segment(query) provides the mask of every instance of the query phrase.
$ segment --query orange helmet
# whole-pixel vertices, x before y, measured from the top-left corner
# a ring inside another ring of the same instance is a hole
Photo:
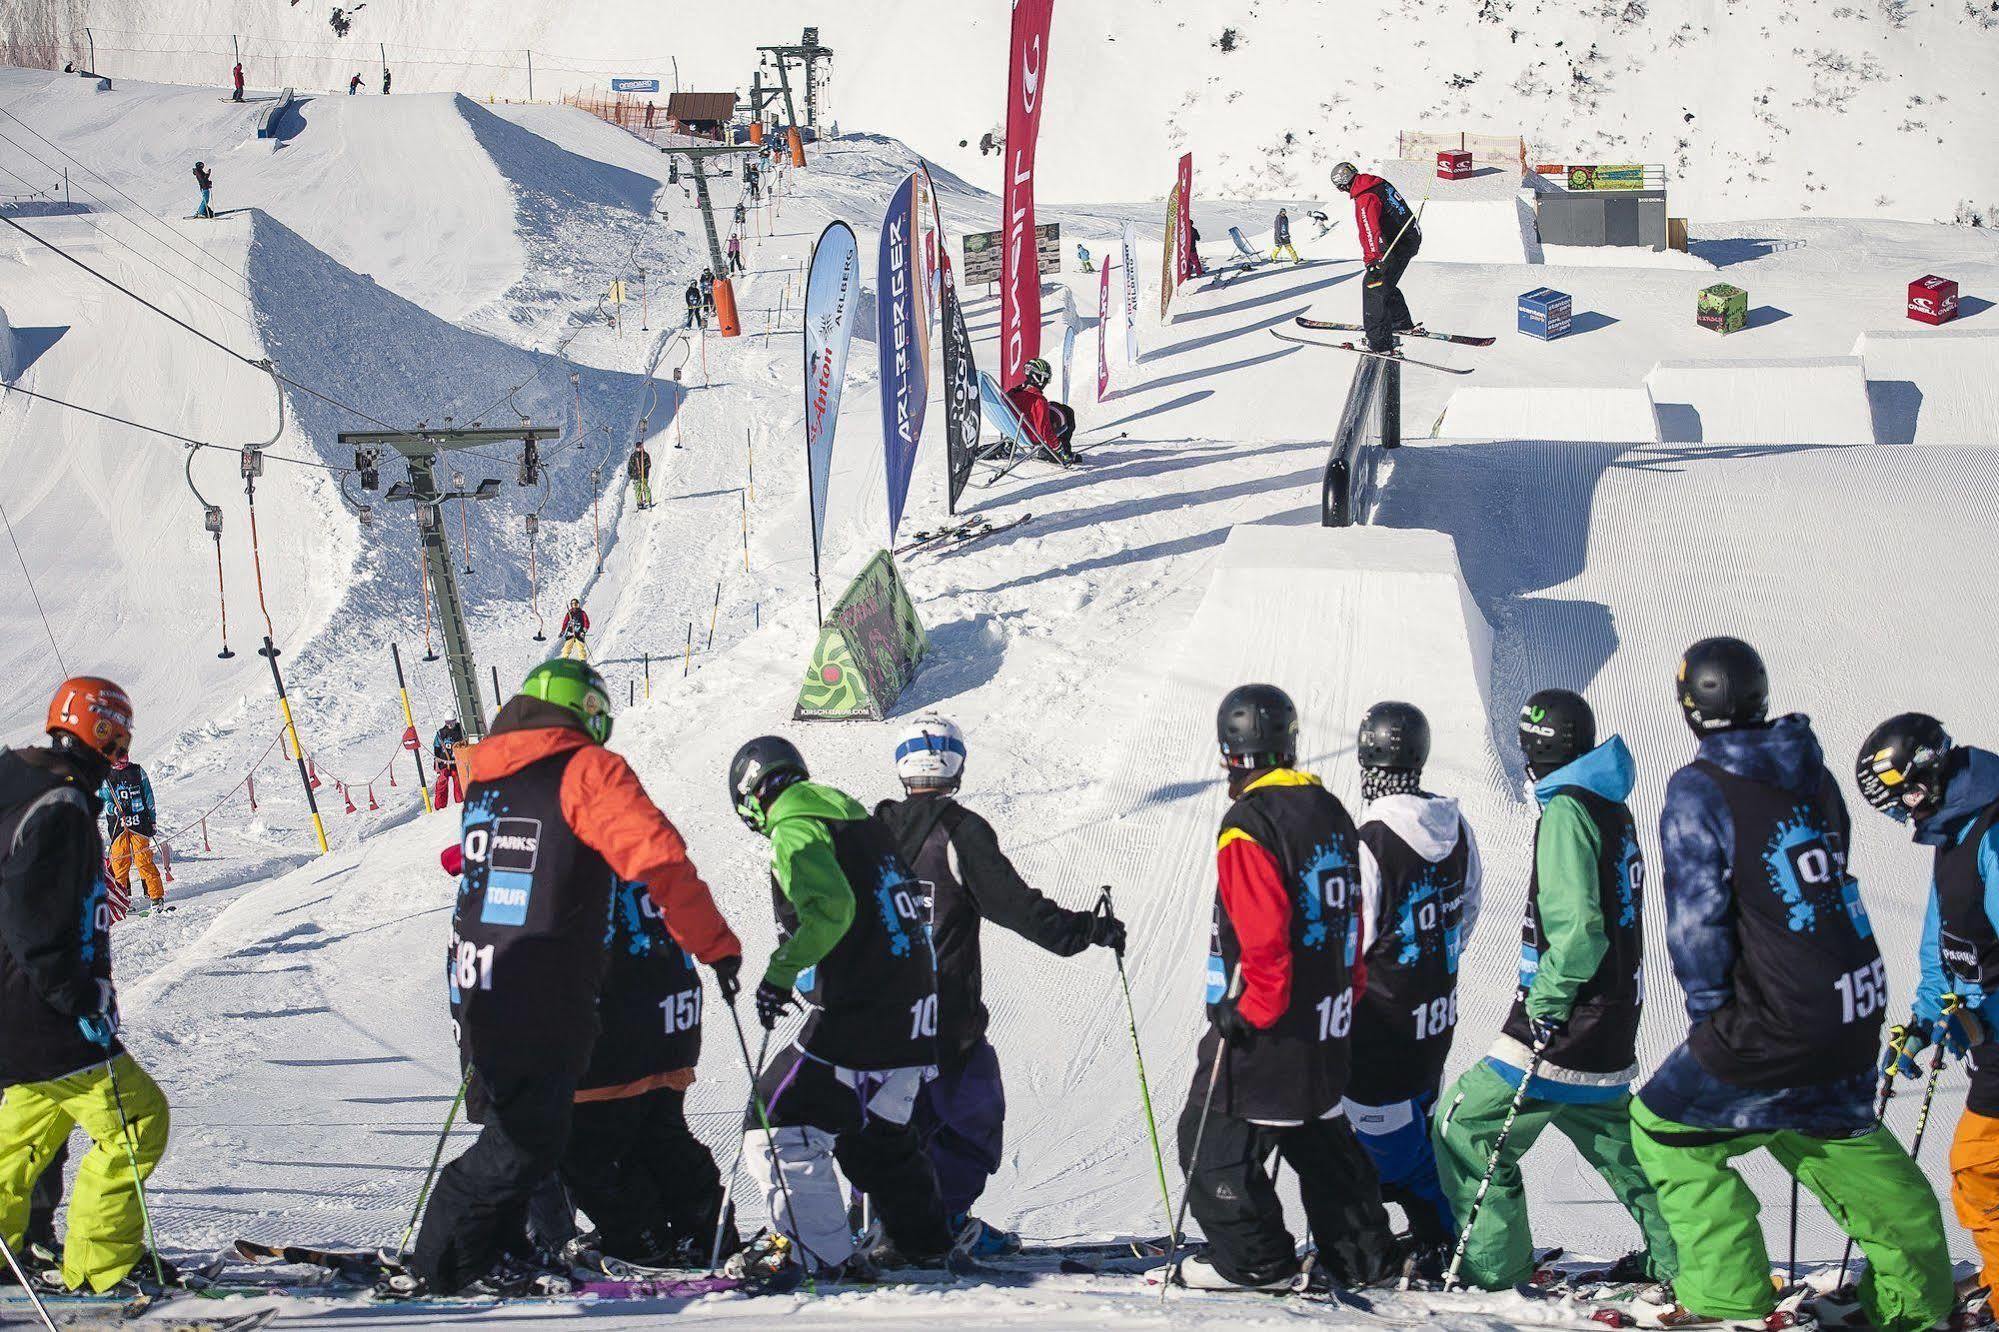
[[[129,753],[133,710],[129,697],[119,685],[101,677],[81,676],[64,680],[55,693],[49,706],[46,728],[51,737],[63,732],[107,759],[115,759]]]

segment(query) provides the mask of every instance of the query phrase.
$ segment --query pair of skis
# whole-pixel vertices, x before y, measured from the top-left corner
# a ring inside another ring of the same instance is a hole
[[[1290,335],[1278,330],[1270,330],[1279,340],[1298,345],[1348,351],[1359,355],[1436,370],[1445,373],[1461,375],[1472,373],[1472,368],[1449,366],[1408,357],[1398,352],[1378,352],[1352,342],[1329,343]],[[1429,340],[1481,347],[1493,345],[1495,338],[1433,332],[1419,328],[1399,333],[1399,337]],[[1300,315],[1294,322],[1301,328],[1315,331],[1364,332],[1364,325],[1312,319]]]
[[[1033,516],[1030,512],[1001,524],[995,524],[990,517],[982,515],[940,529],[916,532],[909,542],[895,548],[894,555],[901,556],[921,551],[931,551],[966,545],[1012,529],[1030,520]]]

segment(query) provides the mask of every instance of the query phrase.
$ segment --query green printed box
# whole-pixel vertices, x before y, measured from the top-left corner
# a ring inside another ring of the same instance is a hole
[[[1697,312],[1697,322],[1700,327],[1712,329],[1724,335],[1746,328],[1747,314],[1747,292],[1727,284],[1718,284],[1700,291]]]

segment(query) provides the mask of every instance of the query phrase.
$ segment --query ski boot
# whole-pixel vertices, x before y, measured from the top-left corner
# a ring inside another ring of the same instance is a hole
[[[1238,1283],[1223,1275],[1213,1264],[1205,1250],[1182,1259],[1175,1269],[1170,1265],[1158,1274],[1163,1277],[1170,1270],[1173,1284],[1196,1290],[1219,1292],[1289,1293],[1299,1288],[1298,1283],[1305,1273],[1316,1266],[1255,1283]]]
[[[967,1212],[948,1218],[947,1227],[954,1236],[954,1248],[980,1260],[1020,1253],[1023,1246],[1019,1234],[992,1226]]]
[[[739,1248],[724,1261],[721,1271],[723,1276],[743,1282],[746,1290],[764,1292],[794,1289],[804,1282],[805,1268],[790,1238],[782,1233],[760,1231],[746,1244]]]
[[[1720,1332],[1816,1332],[1820,1322],[1804,1304],[1810,1288],[1795,1288],[1784,1293],[1775,1309],[1760,1318],[1732,1319],[1699,1315],[1679,1304],[1669,1284],[1662,1284],[1632,1299],[1627,1312],[1638,1327],[1669,1329],[1716,1329]]]

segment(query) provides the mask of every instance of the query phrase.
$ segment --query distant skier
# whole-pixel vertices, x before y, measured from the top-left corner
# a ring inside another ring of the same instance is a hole
[[[134,710],[119,686],[100,677],[75,677],[59,686],[47,711],[48,746],[0,750],[0,971],[0,1228],[17,1256],[32,1194],[72,1130],[81,1125],[93,1140],[70,1200],[68,1238],[55,1283],[68,1292],[135,1297],[159,1275],[147,1259],[140,1181],[150,1175],[168,1147],[168,1103],[157,1084],[120,1044],[96,796],[114,760],[129,753]]]
[[[358,72],[351,77],[348,87],[348,95],[352,96],[356,95],[363,82],[363,76]]]
[[[651,457],[643,442],[635,443],[628,460],[628,477],[633,483],[637,508],[643,511],[652,507],[653,501],[650,483]]]
[[[1293,264],[1302,263],[1302,259],[1297,251],[1293,242],[1290,219],[1286,208],[1280,207],[1275,218],[1273,228],[1273,247],[1271,258],[1273,262],[1281,258],[1288,257]]]
[[[740,233],[731,232],[726,243],[727,271],[732,274],[744,272],[742,257],[742,241]]]
[[[1190,215],[1189,226],[1188,257],[1190,278],[1205,276],[1207,271],[1199,252],[1199,247],[1201,238],[1198,228],[1193,224]]]
[[[654,128],[655,108],[654,102],[648,98],[644,105],[644,112],[643,127],[649,130]]]
[[[1386,353],[1394,350],[1394,334],[1421,327],[1413,320],[1398,283],[1420,248],[1422,236],[1412,211],[1395,187],[1385,179],[1360,172],[1349,162],[1340,162],[1331,173],[1334,186],[1352,197],[1366,272],[1363,293],[1363,318],[1368,349]]]
[[[1657,1196],[1632,1150],[1630,1083],[1637,1073],[1636,1040],[1642,1001],[1644,868],[1627,799],[1635,783],[1635,764],[1621,737],[1597,743],[1595,718],[1586,700],[1567,689],[1543,689],[1529,698],[1520,715],[1518,737],[1540,811],[1521,937],[1520,982],[1495,1047],[1445,1092],[1432,1130],[1440,1180],[1455,1215],[1462,1218],[1490,1178],[1464,1253],[1462,1279],[1479,1288],[1501,1291],[1528,1280],[1534,1272],[1534,1249],[1519,1161],[1551,1125],[1563,1134],[1605,1181],[1641,1230],[1646,1245],[1613,1268],[1619,1280],[1671,1280],[1679,1273],[1675,1247]],[[1497,1162],[1493,1151],[1524,1079],[1527,1089]]]
[[[1026,363],[1023,382],[1006,392],[1006,396],[1033,437],[1033,442],[1044,448],[1058,461],[1066,465],[1076,461],[1071,442],[1075,427],[1075,414],[1068,405],[1048,399],[1044,393],[1052,378],[1052,367],[1045,359],[1036,357]]]
[[[798,1002],[792,988],[804,979],[808,1017],[796,1039],[765,1066],[744,1128],[744,1162],[758,1182],[774,1225],[790,1237],[806,1270],[865,1276],[877,1263],[938,1263],[953,1247],[933,1168],[910,1124],[925,1071],[937,1065],[938,993],[923,895],[886,826],[848,795],[811,781],[802,754],[781,737],[765,736],[745,743],[730,762],[730,800],[745,826],[772,843],[772,898],[781,939],[754,994],[758,1020],[767,1032]],[[866,1256],[857,1250],[843,1192],[834,1175],[836,1160],[840,1173],[871,1201],[886,1238]],[[758,1107],[768,1116],[772,1140],[766,1140]]]
[[[930,893],[931,938],[937,966],[938,1072],[918,1093],[914,1121],[938,1177],[940,1193],[957,1245],[978,1257],[1019,1251],[1020,1238],[971,1216],[971,1209],[1003,1161],[1005,1098],[998,1057],[986,1035],[989,1018],[983,999],[982,922],[990,921],[1059,956],[1072,956],[1095,944],[1122,952],[1126,932],[1115,916],[1062,908],[1022,881],[986,820],[956,801],[968,753],[961,730],[945,717],[926,713],[901,733],[895,753],[895,768],[906,798],[881,802],[874,813],[893,833],[902,858]]]
[[[1428,1275],[1439,1275],[1457,1235],[1455,1215],[1440,1185],[1429,1133],[1458,1016],[1458,967],[1479,913],[1483,878],[1478,846],[1454,799],[1425,792],[1422,775],[1431,747],[1430,725],[1422,712],[1408,702],[1384,701],[1369,707],[1360,724],[1356,749],[1367,818],[1359,830],[1359,879],[1366,918],[1361,922],[1366,985],[1354,1016],[1352,1075],[1346,1093],[1346,1112],[1381,1177],[1383,1198],[1401,1206]]]
[[[152,850],[152,840],[156,835],[157,809],[151,783],[143,768],[126,755],[113,760],[110,772],[96,794],[102,803],[109,837],[109,866],[112,880],[128,900],[131,894],[131,875],[136,869],[145,890],[146,904],[140,911],[161,906],[166,898],[163,880]]]
[[[736,228],[741,229],[746,221],[746,205],[740,200],[734,205],[733,223]]]
[[[239,59],[234,65],[232,72],[233,90],[232,101],[240,103],[245,101],[245,77],[243,67]]]
[[[586,634],[590,627],[590,620],[579,599],[572,598],[562,620],[559,632],[560,656],[581,660],[587,660]]]
[[[1231,803],[1221,823],[1216,856],[1217,885],[1206,965],[1208,1030],[1202,1036],[1177,1139],[1190,1208],[1209,1246],[1179,1265],[1179,1280],[1189,1287],[1213,1290],[1287,1290],[1299,1283],[1301,1265],[1275,1189],[1271,1163],[1278,1154],[1294,1169],[1324,1278],[1345,1289],[1367,1286],[1392,1273],[1394,1246],[1374,1167],[1341,1109],[1351,1070],[1350,1033],[1362,973],[1356,955],[1365,930],[1355,826],[1341,803],[1313,775],[1296,769],[1299,727],[1296,708],[1283,690],[1269,684],[1247,684],[1230,691],[1217,711],[1217,739]]]
[[[463,787],[458,764],[457,748],[465,742],[465,732],[459,720],[452,717],[439,727],[433,738],[433,758],[435,769],[433,788],[433,807],[439,810],[447,808],[453,800],[463,801]]]
[[[715,299],[714,295],[715,277],[711,270],[704,268],[698,278],[704,320],[715,315]]]
[[[1674,690],[1699,751],[1669,782],[1659,825],[1671,956],[1692,1030],[1659,1066],[1631,1108],[1634,1146],[1680,1249],[1670,1297],[1638,1303],[1648,1322],[1726,1321],[1731,1327],[1789,1327],[1790,1310],[1779,1310],[1755,1196],[1733,1162],[1761,1148],[1816,1196],[1867,1258],[1852,1321],[1890,1332],[1923,1332],[1950,1313],[1956,1297],[1938,1202],[1924,1173],[1875,1113],[1875,1060],[1889,989],[1880,949],[1847,858],[1851,829],[1843,798],[1805,715],[1768,719],[1769,676],[1757,652],[1739,639],[1719,637],[1696,642],[1681,659]],[[1839,1326],[1829,1313],[1833,1298],[1818,1302],[1821,1323]]]
[[[201,160],[194,163],[193,172],[199,191],[199,201],[194,218],[211,218],[215,216],[211,204],[211,194],[213,186],[212,176]]]
[[[701,283],[697,279],[690,281],[686,289],[684,298],[687,312],[684,328],[706,330],[705,306]]]
[[[1082,272],[1086,274],[1094,274],[1096,270],[1091,253],[1085,245],[1078,243],[1076,250],[1076,255]]]
[[[382,74],[382,83],[381,87],[383,95],[389,95],[391,90],[391,71],[385,64]]]
[[[602,678],[584,663],[558,660],[540,663],[496,716],[490,736],[466,751],[461,879],[447,963],[461,1051],[485,1093],[484,1125],[477,1141],[439,1174],[411,1258],[411,1274],[390,1278],[391,1293],[524,1293],[540,1289],[537,1272],[505,1257],[530,1197],[564,1159],[571,1145],[575,1095],[590,1069],[603,1022],[600,1011],[614,881],[639,882],[677,944],[714,969],[724,997],[732,997],[742,947],[719,914],[677,831],[647,795],[628,763],[605,747],[612,731],[612,702]]]

